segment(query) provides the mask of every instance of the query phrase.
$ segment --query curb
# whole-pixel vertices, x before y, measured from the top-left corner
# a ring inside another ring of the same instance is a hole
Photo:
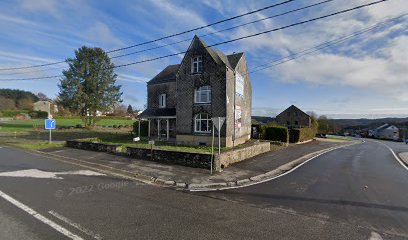
[[[210,183],[194,183],[176,182],[172,180],[167,180],[152,176],[150,176],[121,169],[116,168],[109,166],[78,159],[35,150],[22,149],[23,151],[30,152],[36,155],[39,155],[59,161],[83,167],[106,174],[112,175],[131,180],[142,182],[147,184],[171,188],[178,190],[191,191],[213,191],[230,189],[250,186],[259,183],[269,181],[286,174],[292,171],[316,157],[334,150],[356,144],[358,143],[354,143],[331,147],[307,154],[281,166],[271,171],[248,178],[235,181],[231,181]]]
[[[236,186],[232,186],[222,187],[216,187],[216,185],[222,183],[216,183],[208,184],[213,186],[212,188],[206,186],[206,184],[200,184],[191,186],[191,183],[188,188],[184,190],[191,191],[213,191],[233,189],[238,188],[245,187],[260,183],[266,182],[282,176],[289,173],[302,165],[307,162],[319,156],[332,151],[338,149],[350,146],[359,143],[354,143],[333,147],[328,148],[324,149],[311,153],[305,155],[288,163],[284,164],[273,170],[265,173],[248,178],[236,181]]]
[[[404,164],[408,166],[408,152],[400,152],[402,153],[398,153],[398,156]]]

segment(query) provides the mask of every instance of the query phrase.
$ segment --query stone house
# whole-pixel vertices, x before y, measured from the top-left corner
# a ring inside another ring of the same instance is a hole
[[[49,115],[54,114],[58,112],[58,108],[57,105],[49,101],[38,101],[34,103],[33,104],[33,110],[36,111],[41,111],[49,113],[47,114]]]
[[[221,145],[229,147],[243,143],[250,139],[251,129],[252,88],[248,73],[245,53],[237,53],[226,55],[214,48],[209,47],[203,40],[195,36],[180,64],[168,66],[147,83],[147,109],[138,116],[142,119],[149,119],[149,138],[163,140],[174,141],[178,144],[189,145],[211,145],[212,137],[212,117],[225,117],[226,119],[221,129]]]
[[[292,104],[291,106],[276,116],[276,122],[280,125],[285,126],[289,128],[293,128],[310,127],[311,125],[311,117],[307,114]]]

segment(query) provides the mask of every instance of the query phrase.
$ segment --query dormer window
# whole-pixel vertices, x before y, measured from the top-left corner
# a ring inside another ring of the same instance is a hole
[[[159,97],[159,108],[166,108],[166,94],[161,94]]]
[[[203,69],[202,56],[196,56],[192,58],[191,65],[191,72],[194,73],[201,73]]]

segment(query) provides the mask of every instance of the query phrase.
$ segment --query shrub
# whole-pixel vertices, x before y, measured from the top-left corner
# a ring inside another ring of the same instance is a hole
[[[140,136],[143,137],[147,137],[148,135],[148,121],[141,121],[140,124]],[[139,136],[139,130],[138,132],[139,124],[139,120],[133,123],[133,133],[137,136]]]
[[[31,111],[28,113],[30,117],[37,119],[44,119],[48,117],[48,113],[44,111]]]
[[[266,140],[274,141],[278,141],[287,143],[289,141],[289,137],[288,130],[286,127],[278,126],[269,126],[262,125],[260,128],[261,139]]]
[[[309,140],[314,138],[317,132],[316,128],[308,127],[304,127],[306,128],[295,129],[291,129],[290,132],[290,139],[289,139],[291,143],[301,142]]]

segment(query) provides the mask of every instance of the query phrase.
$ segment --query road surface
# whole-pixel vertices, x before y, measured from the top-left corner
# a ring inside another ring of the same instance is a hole
[[[247,188],[209,193],[187,193],[131,181],[99,173],[85,168],[5,146],[0,146],[0,239],[382,239],[408,239],[407,221],[408,223],[408,173],[393,157],[390,151],[382,144],[370,142],[332,151],[309,162],[290,174],[276,180]]]

